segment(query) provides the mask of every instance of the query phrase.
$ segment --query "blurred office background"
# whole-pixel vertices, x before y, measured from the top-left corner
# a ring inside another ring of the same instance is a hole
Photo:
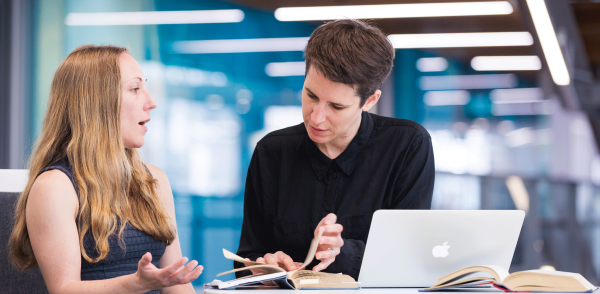
[[[129,47],[132,55],[140,62],[148,79],[148,87],[157,102],[142,151],[145,160],[163,169],[169,176],[175,198],[179,233],[183,254],[202,263],[206,269],[196,285],[213,280],[217,273],[231,269],[231,263],[223,258],[221,248],[236,251],[240,233],[246,170],[256,142],[269,132],[301,122],[301,93],[304,71],[303,50],[310,33],[326,20],[346,17],[370,19],[385,31],[397,49],[394,70],[382,89],[382,97],[373,113],[417,121],[426,127],[433,139],[437,174],[433,202],[433,209],[522,209],[528,213],[510,271],[552,266],[558,270],[579,272],[596,285],[600,280],[600,157],[598,150],[600,130],[600,18],[600,1],[568,0],[510,0],[506,1],[430,0],[313,0],[305,1],[233,0],[229,1],[205,0],[7,0],[0,4],[0,168],[25,168],[28,155],[40,131],[54,71],[70,51],[83,44],[109,44]],[[347,5],[412,4],[420,5],[351,8]],[[307,11],[280,8],[297,6],[317,7]]]

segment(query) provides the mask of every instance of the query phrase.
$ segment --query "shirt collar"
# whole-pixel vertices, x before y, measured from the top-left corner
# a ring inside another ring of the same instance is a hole
[[[306,135],[302,143],[304,148],[307,152],[309,161],[318,180],[322,180],[334,160],[335,162],[346,175],[350,175],[357,163],[361,153],[369,140],[373,127],[373,121],[371,115],[367,112],[362,112],[361,124],[357,133],[350,143],[346,148],[338,157],[333,160],[329,158],[319,150],[315,143]]]

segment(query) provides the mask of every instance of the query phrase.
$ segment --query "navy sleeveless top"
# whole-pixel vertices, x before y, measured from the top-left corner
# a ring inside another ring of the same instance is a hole
[[[118,237],[114,234],[110,236],[108,240],[110,248],[108,255],[106,258],[96,263],[90,263],[81,256],[81,280],[98,280],[107,279],[134,273],[137,271],[138,263],[142,256],[149,251],[152,255],[152,264],[159,268],[159,261],[166,249],[166,243],[157,240],[145,233],[126,224],[122,237],[125,247],[121,248],[118,241]],[[55,169],[64,172],[70,179],[79,197],[79,189],[71,172],[70,163],[66,160],[61,160],[48,167],[44,168],[38,175],[46,171]],[[99,255],[95,248],[95,244],[90,230],[88,230],[83,241],[87,255],[93,258]],[[146,293],[160,293],[160,290],[155,290]]]

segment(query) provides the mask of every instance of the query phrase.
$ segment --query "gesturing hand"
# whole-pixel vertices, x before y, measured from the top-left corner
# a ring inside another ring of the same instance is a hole
[[[184,264],[189,260],[185,257],[164,268],[160,269],[151,263],[152,259],[152,255],[148,252],[142,257],[138,263],[138,268],[136,275],[142,287],[148,291],[182,284],[186,284],[198,278],[202,271],[204,266],[198,265],[197,261],[193,260],[186,265]]]
[[[318,236],[318,232],[322,230],[323,235],[319,241],[319,244],[317,248],[316,259],[320,260],[321,262],[313,268],[313,271],[320,271],[326,268],[334,261],[336,256],[340,253],[340,250],[344,243],[340,233],[343,231],[343,226],[336,223],[338,217],[334,214],[330,213],[324,218],[320,222],[314,232],[314,237]]]

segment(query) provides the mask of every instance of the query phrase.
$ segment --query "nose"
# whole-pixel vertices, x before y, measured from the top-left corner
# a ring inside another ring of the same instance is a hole
[[[150,93],[148,93],[148,97],[147,110],[151,110],[157,107],[157,104],[155,100]]]
[[[311,121],[315,127],[322,123],[325,122],[326,118],[325,111],[325,103],[317,103],[319,104],[315,105],[311,114]]]

